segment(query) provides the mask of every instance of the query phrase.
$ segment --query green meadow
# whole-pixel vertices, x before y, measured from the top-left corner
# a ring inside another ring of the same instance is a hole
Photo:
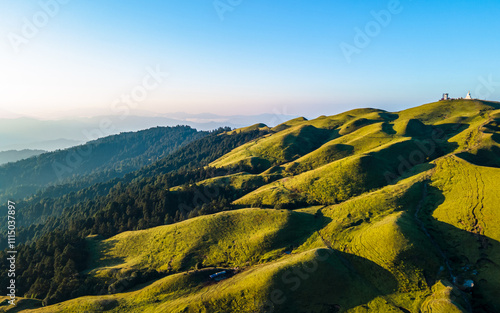
[[[192,218],[172,224],[136,231],[127,231],[108,238],[90,236],[86,239],[91,251],[91,266],[84,272],[105,284],[112,284],[109,294],[86,296],[39,308],[35,300],[22,299],[17,309],[2,305],[0,311],[11,312],[280,312],[294,313],[371,312],[500,312],[500,103],[471,100],[452,100],[432,103],[399,112],[388,112],[372,109],[355,110],[334,116],[322,116],[314,120],[294,119],[270,129],[262,124],[231,131],[236,134],[262,129],[269,130],[267,134],[240,146],[209,164],[216,168],[237,168],[242,165],[255,169],[197,181],[196,186],[209,187],[217,186],[252,190],[234,201],[226,211]],[[120,289],[131,277],[153,271],[159,275],[148,282]],[[224,270],[229,273],[227,278],[218,282],[208,276]],[[173,186],[171,192],[182,190],[186,186]]]

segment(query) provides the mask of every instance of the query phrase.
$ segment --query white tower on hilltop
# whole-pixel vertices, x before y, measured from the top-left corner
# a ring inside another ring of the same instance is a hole
[[[469,91],[465,99],[470,100],[472,100],[472,97],[470,91]]]

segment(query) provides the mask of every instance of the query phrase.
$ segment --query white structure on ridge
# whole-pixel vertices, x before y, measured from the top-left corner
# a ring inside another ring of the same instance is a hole
[[[470,91],[469,91],[465,99],[470,100],[472,100],[472,97]]]
[[[449,99],[449,94],[448,93],[444,93],[443,96],[442,100],[449,100],[450,98]]]

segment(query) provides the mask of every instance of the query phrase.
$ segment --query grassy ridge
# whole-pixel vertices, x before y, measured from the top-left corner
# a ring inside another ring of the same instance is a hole
[[[301,312],[309,307],[308,301],[321,303],[314,306],[316,312],[341,308],[345,309],[354,308],[371,301],[370,306],[382,309],[395,309],[391,305],[377,299],[378,293],[342,263],[338,256],[330,254],[327,249],[318,249],[290,256],[269,264],[259,265],[240,274],[217,284],[207,284],[207,272],[195,272],[188,274],[176,274],[160,280],[140,290],[127,293],[96,297],[87,297],[40,309],[33,312],[81,312],[87,310],[92,311],[123,312],[201,312],[253,312],[258,311]],[[311,262],[318,265],[310,274],[306,270]],[[319,283],[328,287],[319,292],[315,287]],[[302,278],[291,271],[300,267]],[[270,294],[280,294],[274,301],[270,301]],[[310,299],[305,302],[299,299]]]
[[[245,205],[250,205],[259,201],[261,205],[270,206],[276,203],[288,203],[303,202],[328,204],[341,202],[376,188],[392,183],[391,179],[401,172],[401,160],[411,160],[413,151],[419,151],[423,144],[417,140],[401,139],[402,140],[376,148],[365,154],[353,155],[292,177],[288,177],[260,188],[235,201],[236,204]],[[436,150],[426,158],[433,159],[440,153]]]
[[[126,232],[105,240],[88,239],[93,244],[94,266],[88,273],[104,280],[136,270],[156,270],[169,276],[123,293],[80,298],[40,309],[34,312],[139,312],[307,312],[311,313],[356,312],[495,312],[500,310],[498,295],[500,288],[500,216],[498,208],[500,172],[498,168],[500,125],[497,103],[477,101],[455,100],[434,103],[394,113],[370,109],[356,110],[329,117],[323,116],[310,121],[300,118],[278,125],[267,135],[240,146],[211,164],[216,167],[229,167],[246,162],[261,162],[268,171],[257,174],[239,173],[198,182],[202,186],[261,187],[234,202],[241,206],[275,207],[279,204],[295,204],[303,207],[294,211],[253,208],[234,210],[140,231]],[[210,281],[208,275],[223,269],[236,270],[235,275],[217,283]],[[263,129],[266,125],[253,125],[250,129]]]
[[[251,158],[256,158],[270,165],[275,164],[280,164],[307,153],[315,149],[332,136],[336,134],[324,129],[317,128],[311,125],[298,125],[282,131],[273,135],[258,139],[235,149],[229,154],[213,162],[209,165],[216,167],[221,167],[239,164]]]
[[[437,162],[436,172],[433,176],[429,197],[426,206],[429,227],[439,243],[448,254],[454,256],[452,260],[455,264],[454,273],[459,281],[470,280],[475,282],[475,289],[485,297],[483,304],[491,304],[495,307],[500,307],[500,302],[497,296],[500,289],[500,280],[492,278],[500,276],[500,269],[496,260],[500,260],[500,215],[498,209],[500,198],[498,191],[498,184],[500,177],[500,169],[473,165],[457,157],[448,157]]]
[[[257,158],[273,165],[289,162],[315,150],[325,143],[338,137],[347,134],[370,124],[385,120],[383,116],[384,112],[380,110],[368,109],[360,109],[329,117],[323,116],[313,120],[309,121],[303,118],[298,118],[284,123],[272,128],[273,134],[241,146],[212,163],[211,166],[220,167],[235,165],[249,158]]]
[[[164,226],[141,231],[125,232],[97,244],[96,250],[100,252],[96,257],[95,264],[105,264],[105,267],[98,267],[95,271],[102,275],[107,270],[135,268],[141,268],[153,269],[164,272],[176,272],[194,269],[197,264],[201,267],[238,267],[255,264],[279,257],[284,251],[300,245],[300,241],[305,239],[319,226],[322,221],[311,214],[297,212],[253,209],[244,209],[231,212],[225,212],[209,216],[205,216],[172,225]]]

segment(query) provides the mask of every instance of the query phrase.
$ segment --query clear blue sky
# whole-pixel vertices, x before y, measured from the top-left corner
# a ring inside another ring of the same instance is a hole
[[[157,1],[95,0],[71,0],[59,5],[59,10],[45,21],[40,3],[51,3],[47,0],[38,1],[0,1],[0,111],[57,116],[56,111],[106,113],[121,94],[130,94],[147,76],[147,68],[159,65],[162,71],[168,71],[169,77],[147,93],[147,98],[137,104],[137,109],[159,113],[176,112],[231,114],[286,113],[311,117],[339,112],[358,107],[376,107],[393,111],[436,100],[446,91],[454,97],[464,96],[470,90],[490,99],[500,99],[500,83],[483,89],[481,79],[500,82],[500,41],[498,37],[500,8],[499,0],[469,1],[400,0],[395,13],[390,13],[390,22],[377,26],[372,11],[388,10],[393,1],[327,0],[310,1],[302,0],[222,0],[218,3],[236,4],[220,18],[212,0],[169,0]],[[369,44],[355,47],[355,27],[364,31],[367,25],[372,26]],[[27,22],[38,18],[37,34],[27,38],[22,31]],[[341,47],[343,43],[358,49],[348,62]]]

